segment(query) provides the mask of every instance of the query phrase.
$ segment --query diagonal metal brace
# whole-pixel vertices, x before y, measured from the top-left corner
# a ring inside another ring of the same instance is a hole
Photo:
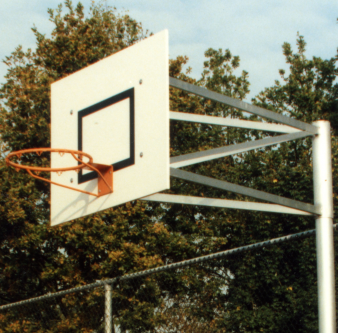
[[[236,144],[218,148],[178,156],[170,158],[170,167],[178,168],[211,160],[231,155],[240,153],[259,148],[277,144],[288,141],[302,138],[313,134],[303,131],[299,131],[295,133],[281,135],[273,137],[266,138],[258,140],[246,142],[240,144]]]
[[[298,201],[275,195],[265,192],[234,184],[229,182],[219,180],[209,177],[203,176],[193,173],[174,168],[170,168],[170,175],[177,178],[216,188],[228,191],[255,198],[265,201],[275,203],[284,206],[300,210],[311,213],[316,215],[320,215],[320,207],[311,204]]]
[[[142,198],[139,200],[158,202],[173,203],[177,204],[192,205],[212,207],[238,209],[242,210],[259,211],[278,213],[299,215],[303,215],[312,216],[313,214],[299,210],[275,204],[243,201],[223,199],[219,199],[211,198],[190,196],[166,194],[160,193],[155,194]]]
[[[283,115],[275,112],[270,111],[248,103],[226,96],[192,84],[179,80],[175,78],[169,77],[169,83],[171,87],[177,88],[200,96],[244,111],[281,123],[309,132],[313,134],[318,134],[318,128],[310,124],[303,122],[297,120]]]

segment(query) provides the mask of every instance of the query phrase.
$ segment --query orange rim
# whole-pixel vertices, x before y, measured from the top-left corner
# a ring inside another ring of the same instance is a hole
[[[93,162],[93,158],[88,154],[81,151],[65,149],[47,148],[33,148],[31,149],[26,149],[13,152],[7,155],[5,160],[7,164],[17,169],[21,169],[34,171],[57,172],[77,170],[83,169],[85,167],[89,165],[87,164]],[[33,153],[37,153],[35,154],[40,155],[44,152],[57,152],[60,154],[68,153],[72,155],[76,161],[80,161],[81,164],[73,167],[59,168],[38,167],[30,166],[14,163],[9,159],[15,156],[19,158],[24,154]],[[89,159],[89,163],[84,163],[80,158],[76,158],[75,155],[87,157]]]
[[[67,149],[47,148],[33,148],[31,149],[26,149],[13,152],[8,154],[5,159],[7,165],[14,167],[18,172],[20,168],[21,169],[26,170],[31,176],[37,179],[42,180],[49,183],[69,189],[73,190],[98,197],[98,194],[93,193],[79,189],[65,185],[60,184],[34,174],[32,171],[45,172],[53,172],[74,171],[78,171],[83,168],[87,167],[98,173],[112,193],[112,187],[108,183],[100,171],[92,165],[93,159],[90,155],[81,151]],[[61,156],[66,153],[71,154],[75,160],[81,163],[77,166],[71,167],[59,168],[37,167],[24,165],[13,162],[9,159],[15,156],[19,158],[24,154],[35,153],[40,156],[44,152],[58,152]],[[82,157],[85,157],[89,159],[88,163],[82,161]],[[78,155],[78,157],[75,156]]]

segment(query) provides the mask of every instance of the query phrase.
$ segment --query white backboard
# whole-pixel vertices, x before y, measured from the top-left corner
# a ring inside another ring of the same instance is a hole
[[[91,154],[95,163],[114,165],[113,182],[113,193],[100,197],[96,197],[51,184],[51,225],[53,226],[143,197],[169,188],[169,111],[168,32],[165,30],[52,84],[51,89],[51,147],[78,150]],[[97,179],[95,173],[87,170],[77,174],[74,170],[60,174],[51,173],[51,180],[55,182],[87,191],[97,193]],[[52,153],[51,164],[53,168],[77,165],[76,161],[68,154],[61,156],[57,153]]]

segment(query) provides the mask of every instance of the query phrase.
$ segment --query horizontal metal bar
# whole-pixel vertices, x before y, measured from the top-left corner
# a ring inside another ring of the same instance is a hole
[[[176,195],[157,193],[140,199],[140,200],[180,204],[194,205],[203,206],[223,208],[239,209],[244,210],[259,211],[279,213],[287,214],[302,215],[306,215],[311,216],[311,213],[275,204],[262,203],[231,200],[210,198],[188,196]]]
[[[251,141],[239,144],[231,145],[223,147],[201,151],[194,153],[176,156],[170,158],[170,166],[174,168],[178,168],[199,163],[223,157],[231,155],[245,152],[251,150],[259,148],[273,145],[288,141],[302,138],[313,134],[304,131],[299,131],[295,133],[281,135],[273,137],[266,138],[259,140]]]
[[[296,128],[280,124],[268,123],[253,121],[226,118],[214,116],[210,116],[194,114],[182,112],[170,111],[170,119],[175,120],[214,125],[218,125],[228,127],[244,128],[279,133],[293,133],[301,131]]]
[[[256,243],[226,250],[203,256],[165,265],[150,269],[124,275],[123,276],[99,281],[94,283],[53,293],[45,294],[45,295],[17,302],[0,306],[0,311],[9,309],[38,302],[42,302],[46,300],[65,295],[99,287],[109,284],[117,283],[120,281],[124,281],[138,278],[157,273],[176,269],[208,261],[210,260],[223,258],[231,255],[240,253],[278,244],[283,242],[312,236],[316,234],[315,228],[307,231],[280,237],[261,242]],[[337,230],[338,224],[334,224],[332,229]]]
[[[194,182],[199,184],[209,186],[227,191],[234,192],[243,195],[256,198],[265,201],[288,207],[307,212],[318,215],[320,215],[320,207],[290,199],[254,189],[238,185],[208,177],[189,172],[174,168],[170,168],[170,175],[176,178],[182,179],[188,181]]]
[[[235,108],[251,113],[258,115],[265,118],[297,128],[307,131],[313,134],[317,134],[318,130],[316,126],[311,125],[286,116],[279,114],[239,100],[214,92],[198,86],[170,77],[169,82],[170,86],[186,91],[217,102],[222,103]]]

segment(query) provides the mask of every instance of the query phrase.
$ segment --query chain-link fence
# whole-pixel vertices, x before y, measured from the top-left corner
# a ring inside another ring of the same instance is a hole
[[[148,332],[169,333],[180,332],[307,332],[318,332],[318,323],[315,230],[309,231],[214,254],[116,278],[0,307],[0,332],[84,332],[89,333]]]

